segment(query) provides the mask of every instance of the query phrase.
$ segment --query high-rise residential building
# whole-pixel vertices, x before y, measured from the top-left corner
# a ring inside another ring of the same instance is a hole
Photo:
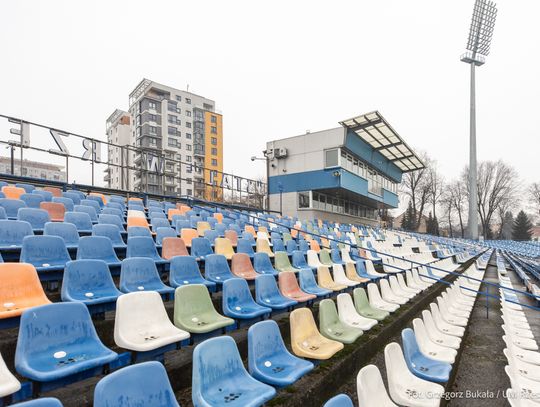
[[[131,93],[129,97],[129,108],[127,112],[117,109],[107,120],[107,134],[109,145],[109,164],[105,178],[109,187],[128,190],[143,191],[150,193],[173,195],[186,195],[215,200],[222,198],[222,192],[220,187],[223,169],[223,132],[222,115],[216,110],[214,101],[193,93],[162,85],[144,78]]]

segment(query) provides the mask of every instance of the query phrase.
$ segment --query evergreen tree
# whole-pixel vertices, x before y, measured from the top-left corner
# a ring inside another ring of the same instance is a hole
[[[436,214],[433,218],[433,234],[437,236],[441,235],[440,234],[438,220],[436,216]]]
[[[530,240],[532,235],[532,224],[529,218],[522,209],[517,216],[514,222],[512,230],[512,239],[519,241],[523,241]]]
[[[433,213],[429,212],[428,217],[426,223],[426,232],[429,234],[434,234],[433,229],[433,219],[432,214]]]
[[[413,231],[415,226],[416,222],[414,214],[414,210],[411,203],[410,200],[406,211],[403,216],[402,225],[402,229],[405,230],[409,231]]]
[[[406,210],[403,214],[401,224],[401,229],[406,230],[410,229],[409,228],[410,222],[408,216],[408,210]]]

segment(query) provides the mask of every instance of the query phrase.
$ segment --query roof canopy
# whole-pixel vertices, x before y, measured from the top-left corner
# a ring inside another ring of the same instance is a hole
[[[421,169],[425,166],[416,154],[403,140],[378,111],[375,111],[346,120],[340,122],[341,125],[354,132],[374,149],[379,152],[386,158],[397,166],[404,173]]]

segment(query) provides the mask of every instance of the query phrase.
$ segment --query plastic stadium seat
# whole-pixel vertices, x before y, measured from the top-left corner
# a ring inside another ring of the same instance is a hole
[[[347,286],[343,284],[339,284],[333,280],[330,272],[328,266],[319,266],[317,271],[317,275],[318,285],[323,288],[334,291],[341,291],[347,288]]]
[[[341,257],[339,249],[335,248],[333,248],[332,250],[331,248],[330,254],[332,262],[335,264],[345,265],[345,263]],[[332,244],[337,244],[334,242],[332,242]]]
[[[21,248],[24,237],[33,235],[33,231],[32,227],[29,223],[25,221],[9,220],[0,220],[0,249]]]
[[[48,236],[56,236],[61,237],[64,241],[66,248],[70,249],[77,248],[80,239],[79,234],[74,224],[69,223],[57,222],[49,222],[45,224],[43,235]]]
[[[231,273],[226,257],[218,253],[213,255],[208,255],[205,260],[205,278],[215,283],[221,284],[227,280],[236,277]]]
[[[43,201],[50,202],[52,201],[53,194],[49,191],[41,190],[35,190],[31,192],[33,193],[31,194],[36,194],[42,197],[43,199]]]
[[[128,241],[126,256],[127,258],[134,257],[146,257],[151,259],[157,264],[164,264],[168,261],[160,257],[155,246],[154,241],[151,237],[130,237]]]
[[[271,249],[268,240],[264,239],[257,239],[256,244],[256,252],[259,253],[265,253],[270,257],[274,257],[274,254]]]
[[[274,254],[280,251],[285,252],[289,255],[289,253],[287,250],[287,249],[284,244],[282,239],[274,239],[272,243],[273,243],[273,250]]]
[[[218,222],[219,223],[221,224],[223,221],[223,214],[221,213],[214,213],[213,216]]]
[[[42,209],[30,208],[20,208],[18,211],[18,220],[22,221],[26,221],[32,225],[34,232],[42,232],[46,223],[50,221],[49,215],[46,211]]]
[[[19,200],[21,195],[28,192],[23,188],[16,187],[10,186],[4,186],[3,188],[2,186],[2,191],[7,199]]]
[[[222,304],[223,313],[227,316],[236,319],[251,319],[259,317],[264,318],[270,314],[272,310],[268,307],[262,306],[255,302],[252,297],[246,280],[239,278],[234,278],[225,281],[223,285]]]
[[[23,311],[29,308],[50,303],[50,302],[45,294],[35,269],[32,265],[21,263],[2,263],[0,266],[0,296],[0,320],[16,317],[20,316]]]
[[[189,333],[178,328],[171,323],[159,292],[134,292],[120,296],[117,302],[114,329],[114,338],[116,345],[124,349],[140,352],[145,352],[157,349],[174,343],[178,343],[190,337]]]
[[[156,291],[164,295],[173,295],[174,289],[164,284],[161,280],[155,264],[151,258],[145,257],[131,257],[123,260],[122,262],[119,287],[121,291],[125,293],[143,291]]]
[[[124,210],[119,208],[113,207],[109,207],[109,206],[102,209],[100,214],[107,215],[114,215],[118,217],[122,222],[125,218],[124,214]],[[94,208],[89,206],[84,206],[87,208],[91,208],[95,210]],[[110,204],[108,205],[112,205],[114,204]]]
[[[111,224],[117,226],[120,232],[121,232],[125,231],[123,223],[121,218],[115,215],[101,214],[98,217],[98,223],[101,224]]]
[[[89,313],[85,305],[78,303],[55,303],[32,308],[30,311],[22,313],[15,357],[15,367],[19,374],[32,380],[40,382],[47,382],[56,380],[88,370],[101,367],[116,360],[119,355],[104,346],[98,337]]]
[[[195,229],[187,228],[182,228],[180,232],[180,236],[184,241],[186,247],[191,247],[192,238],[193,239],[198,237],[198,233]]]
[[[277,251],[275,254],[274,264],[276,271],[277,269],[280,273],[283,272],[291,272],[295,273],[299,271],[299,270],[293,267],[290,262],[287,253],[284,251]]]
[[[183,215],[182,211],[178,209],[170,208],[169,210],[168,208],[167,214],[168,220],[171,221],[175,215]]]
[[[286,271],[288,272],[281,272],[278,277],[278,281],[280,290],[283,295],[288,298],[300,302],[305,302],[312,301],[318,297],[314,294],[310,294],[305,292],[301,290],[299,286],[294,273]]]
[[[92,207],[89,206],[76,204],[75,206],[74,204],[74,212],[79,213],[85,213],[89,216],[92,223],[96,223],[98,222],[98,218],[96,210]]]
[[[410,371],[419,378],[433,382],[444,383],[448,381],[452,368],[450,363],[443,362],[430,358],[420,351],[413,331],[409,328],[403,329],[401,334],[403,346],[403,352],[405,360]]]
[[[68,198],[72,200],[75,206],[76,205],[80,205],[80,202],[82,198],[77,194],[72,192],[63,192],[62,195],[64,198]]]
[[[389,316],[389,312],[378,309],[371,306],[368,299],[366,292],[363,288],[356,288],[353,292],[354,303],[356,311],[358,314],[366,318],[373,319],[379,321],[381,321]]]
[[[171,260],[174,256],[190,256],[185,245],[183,239],[176,237],[165,237],[162,242],[162,257],[167,260]]]
[[[90,306],[94,306],[100,304],[114,304],[118,298],[122,293],[116,288],[106,263],[102,260],[89,259],[70,261],[66,265],[62,282],[61,297],[63,302],[80,302]]]
[[[422,320],[417,317],[413,322],[414,333],[421,352],[433,359],[438,361],[453,364],[457,355],[457,351],[453,349],[432,341],[431,340],[428,335]]]
[[[340,321],[334,300],[326,299],[320,302],[319,307],[319,314],[320,330],[321,334],[329,339],[335,340],[344,343],[349,344],[355,342],[357,338],[361,336],[364,332],[359,328],[351,327]]]
[[[130,217],[128,214],[127,223],[127,228],[129,233],[130,226],[131,227],[140,227],[145,228],[149,230],[149,225],[145,217]]]
[[[60,222],[64,221],[65,208],[63,204],[62,203],[54,202],[43,202],[40,204],[40,208],[46,210],[49,214],[51,221]]]
[[[195,258],[186,254],[185,256],[177,256],[172,258],[170,264],[169,284],[174,288],[191,284],[203,284],[207,287],[209,291],[216,291],[216,284],[203,278],[200,272],[199,267]]]
[[[422,316],[422,320],[413,319],[413,324],[423,324],[424,328],[427,333],[430,340],[441,345],[458,350],[460,347],[461,339],[453,335],[442,332],[437,328],[433,319],[429,311],[423,311]]]
[[[97,224],[93,225],[92,236],[97,236],[109,238],[114,248],[125,248],[127,247],[123,240],[120,232],[117,226],[109,224]]]
[[[175,229],[174,229],[169,226],[166,226],[162,227],[158,227],[155,229],[156,235],[156,244],[162,247],[163,239],[167,237],[171,237],[175,238],[178,236]]]
[[[437,304],[433,302],[434,303],[430,303],[430,311],[433,317],[435,323],[438,329],[443,332],[449,334],[456,336],[462,337],[464,335],[466,323],[463,326],[458,324],[459,321],[455,320],[454,318],[447,315],[443,317],[439,309]]]
[[[20,258],[20,262],[29,263],[35,266],[38,272],[58,271],[63,270],[67,262],[71,260],[64,241],[61,237],[44,235],[42,236],[26,236],[23,241]]]
[[[269,257],[266,253],[255,253],[253,261],[255,271],[260,274],[269,274],[274,276],[278,275],[278,271],[274,269],[274,268]]]
[[[229,242],[230,240],[232,246],[235,247],[237,246],[238,238],[238,233],[234,230],[226,230],[224,234],[224,238],[229,239]]]
[[[77,253],[77,260],[84,259],[90,259],[103,260],[110,267],[117,267],[121,265],[121,262],[118,258],[115,252],[111,241],[109,238],[101,236],[86,236],[80,238]]]
[[[334,263],[333,262],[330,256],[330,254],[328,250],[326,249],[324,249],[319,252],[319,258],[321,263],[326,266],[329,267],[333,266]]]
[[[324,407],[354,407],[353,403],[351,399],[348,395],[344,394],[340,394],[338,395],[333,397],[326,402],[323,406]]]
[[[238,239],[236,251],[238,252],[236,253],[243,253],[247,254],[251,258],[252,258],[255,252],[254,253],[253,247],[250,241],[246,239],[242,238]]]
[[[390,398],[387,392],[379,370],[376,366],[371,364],[363,367],[359,372],[357,376],[357,393],[359,406],[395,407],[398,407]]]
[[[89,199],[81,199],[80,204],[81,205],[89,206],[93,207],[98,215],[101,213],[101,207],[97,201]]]
[[[204,236],[204,232],[208,230],[211,230],[211,228],[210,224],[206,221],[199,221],[196,226],[198,227],[196,229],[200,238]]]
[[[288,255],[291,256],[292,256],[294,251],[299,250],[297,243],[293,240],[289,240],[286,245],[286,250]],[[307,251],[300,250],[305,256],[307,252]],[[281,242],[281,239],[277,239],[280,240]]]
[[[62,195],[62,191],[60,188],[54,187],[44,187],[43,190],[51,193],[53,197],[61,197]]]
[[[337,296],[337,303],[339,318],[341,322],[348,326],[352,327],[359,328],[365,331],[370,329],[377,324],[377,320],[365,317],[357,313],[354,303],[350,294],[342,293]]]
[[[210,255],[214,253],[212,249],[211,242],[207,239],[203,237],[192,238],[191,245],[191,255],[195,257],[199,260],[204,261],[206,256]]]
[[[271,320],[256,323],[249,328],[248,335],[248,364],[250,374],[256,379],[276,387],[284,387],[290,385],[309,372],[314,368],[313,363],[299,358],[291,354],[285,346],[278,326],[276,322]]]
[[[92,221],[90,217],[87,213],[81,212],[66,212],[64,216],[64,222],[74,224],[79,232],[86,233],[92,233],[92,225],[93,227]]]
[[[17,183],[16,182],[15,187],[24,189],[25,193],[32,193],[32,192],[35,188],[35,186],[31,184],[23,183]]]
[[[215,253],[216,254],[224,255],[227,260],[231,260],[233,255],[235,254],[232,244],[230,240],[226,238],[217,238],[214,243],[214,247]]]
[[[318,269],[319,267],[324,266],[320,261],[317,252],[313,250],[308,250],[307,253],[307,262],[309,266],[310,267],[314,269]]]
[[[272,387],[258,381],[248,374],[244,366],[234,339],[228,336],[224,336],[209,339],[196,346],[193,355],[192,398],[194,406],[228,406],[255,407],[263,404],[274,397],[276,390]]]
[[[305,268],[300,270],[299,274],[300,288],[305,292],[310,294],[314,294],[319,297],[325,297],[331,294],[332,291],[321,287],[317,285],[315,278],[311,269],[309,268]]]
[[[397,304],[391,303],[383,300],[378,289],[377,285],[374,283],[370,283],[367,287],[369,298],[369,302],[371,307],[384,311],[389,312],[393,312],[397,310],[400,306]]]
[[[310,249],[316,251],[314,252],[319,253],[321,250],[319,243],[315,240],[311,240],[310,243]]]
[[[128,226],[127,229],[128,236],[128,240],[129,242],[129,238],[136,237],[148,237],[152,238],[152,233],[149,228],[142,226]]]
[[[62,197],[53,197],[52,200],[53,203],[59,203],[64,205],[66,213],[68,211],[72,212],[74,209],[74,203],[71,199]]]
[[[321,335],[316,326],[311,310],[307,308],[300,308],[291,312],[290,317],[291,345],[294,355],[311,359],[324,360],[331,358],[334,354],[343,349],[344,345],[340,342],[328,339]]]
[[[126,403],[126,406],[165,407],[181,407],[175,399],[175,395],[170,383],[164,366],[159,362],[155,361],[151,361],[126,367],[107,375],[97,383],[94,393],[94,407],[111,407]]]
[[[13,220],[17,219],[18,213],[18,209],[27,207],[24,201],[16,199],[0,198],[0,205],[5,211],[7,218]]]
[[[345,269],[346,277],[350,280],[360,283],[366,283],[370,281],[370,279],[369,278],[361,277],[357,273],[355,264],[349,262],[344,265]]]
[[[8,219],[7,218],[7,216],[4,208],[0,206],[0,220]]]
[[[253,280],[260,275],[255,272],[254,268],[248,255],[244,253],[237,253],[232,256],[231,265],[231,272],[236,276],[248,280]]]
[[[402,305],[406,304],[409,300],[409,298],[401,296],[394,292],[391,287],[387,279],[381,279],[379,284],[381,295],[384,301],[395,304]]]
[[[437,396],[441,397],[444,392],[444,387],[438,384],[427,381],[420,378],[411,373],[407,365],[400,346],[398,343],[393,342],[387,345],[384,350],[385,361],[389,392],[392,399],[400,405],[409,406],[418,406],[435,407],[439,406],[440,399]],[[418,395],[428,395],[430,393],[433,397],[418,398]]]
[[[206,333],[235,324],[235,320],[223,316],[216,311],[207,288],[201,284],[179,286],[176,290],[174,308],[174,325],[188,332],[198,334]]]
[[[10,372],[5,363],[1,354],[0,355],[0,398],[10,395],[18,391],[21,387],[21,385],[17,378]]]
[[[32,193],[25,193],[21,195],[19,199],[26,203],[24,204],[29,208],[35,208],[39,209],[40,207],[40,203],[44,201],[44,199],[41,195]]]
[[[95,192],[91,192],[88,196],[89,199],[95,199],[99,202],[97,203],[101,202],[101,206],[103,206],[107,204],[107,198],[104,194]]]
[[[292,266],[298,269],[302,269],[304,268],[308,269],[312,269],[310,265],[308,264],[304,255],[302,251],[294,250],[292,254]]]
[[[274,310],[279,310],[288,309],[298,304],[298,302],[282,295],[279,290],[275,278],[271,275],[260,275],[255,280],[255,298],[257,303],[271,308]]]
[[[356,286],[360,284],[358,281],[350,280],[345,274],[345,272],[342,264],[334,264],[332,268],[333,269],[333,273],[334,281],[338,284],[345,285],[348,287],[352,287]]]

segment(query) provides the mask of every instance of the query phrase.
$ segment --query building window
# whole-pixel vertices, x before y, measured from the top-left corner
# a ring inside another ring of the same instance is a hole
[[[217,145],[217,138],[213,137],[211,137],[211,144],[213,145]]]
[[[157,115],[153,114],[149,114],[149,121],[156,122],[157,122]]]
[[[187,190],[187,195],[190,196],[192,195],[192,189],[187,189],[186,192]]]
[[[191,104],[191,99],[190,98],[186,98],[185,100],[186,104]]]
[[[190,185],[192,184],[192,179],[188,178],[186,181],[187,184]]]
[[[180,125],[181,123],[181,121],[176,117],[178,116],[172,115],[168,115],[168,122],[172,124]]]
[[[211,117],[211,123],[217,123],[217,117],[213,115]]]
[[[299,192],[298,195],[298,208],[300,209],[304,208],[308,208],[310,207],[310,203],[309,192]]]
[[[177,101],[181,101],[182,99],[182,97],[180,95],[176,95],[176,99]]]
[[[192,162],[192,157],[190,156],[186,156],[186,161],[188,162]]]
[[[179,135],[179,134],[178,130],[174,127],[169,126],[168,129],[168,134],[171,135],[175,135],[173,136]]]
[[[190,133],[186,133],[186,139],[191,139],[192,138],[192,134]]]
[[[185,146],[187,151],[191,151],[192,149],[192,145],[190,144],[186,144]]]
[[[154,146],[157,144],[156,139],[152,138],[149,138],[149,145]]]
[[[169,138],[168,141],[168,146],[173,147],[178,147],[178,142],[177,140],[173,138]]]
[[[186,122],[185,125],[187,128],[191,128],[191,122]]]
[[[149,126],[149,133],[153,135],[157,135],[157,127],[153,126]]]
[[[211,128],[211,133],[213,134],[217,134],[217,127],[213,126]]]
[[[157,106],[155,102],[150,101],[148,105],[148,108],[152,110],[157,110]]]
[[[212,159],[211,161],[211,165],[213,166],[217,166],[218,165],[217,160],[218,159]]]
[[[185,111],[186,116],[191,117],[192,116],[192,112],[188,110]]]
[[[338,166],[338,154],[339,150],[337,149],[332,149],[330,150],[326,150],[325,153],[325,167],[334,167]]]
[[[213,155],[217,155],[217,148],[213,148],[215,147],[211,148],[211,154]]]

